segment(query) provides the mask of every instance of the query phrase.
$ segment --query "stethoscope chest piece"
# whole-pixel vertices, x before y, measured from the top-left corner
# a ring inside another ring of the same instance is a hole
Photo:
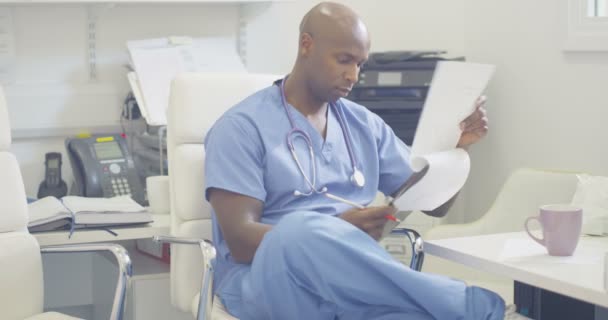
[[[362,172],[357,168],[355,168],[353,173],[351,176],[351,181],[356,187],[361,188],[365,185],[365,178]]]

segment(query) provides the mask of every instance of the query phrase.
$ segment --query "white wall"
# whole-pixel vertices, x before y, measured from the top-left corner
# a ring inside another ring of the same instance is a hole
[[[368,26],[372,41],[372,51],[403,50],[416,50],[443,49],[456,56],[464,53],[463,16],[463,6],[456,1],[434,0],[421,1],[409,0],[342,0],[338,2],[348,5],[360,14]],[[302,17],[308,10],[320,1],[312,0],[298,0],[294,2],[277,3],[264,10],[254,10],[247,32],[248,50],[247,60],[250,71],[263,71],[279,73],[286,73],[290,71],[297,51],[298,27]]]
[[[209,35],[236,36],[238,10],[236,5],[220,5],[216,4],[198,5],[120,5],[115,7],[53,4],[55,5],[12,6],[15,33],[16,61],[16,75],[14,83],[6,88],[11,107],[18,106],[21,110],[10,113],[13,128],[22,129],[49,127],[81,127],[83,122],[87,125],[117,124],[120,104],[128,89],[126,78],[128,56],[125,44],[129,40],[178,35],[204,36]],[[87,19],[88,9],[97,17],[95,38],[98,75],[96,80],[89,79],[87,54]],[[37,119],[31,119],[31,113],[42,115]]]
[[[139,4],[119,5],[114,7],[59,4],[35,5],[2,6],[11,9],[14,29],[16,61],[14,81],[5,86],[12,127],[17,134],[34,130],[68,128],[74,133],[102,127],[118,128],[119,114],[123,99],[130,89],[126,80],[128,56],[125,44],[127,40],[132,40],[175,35],[208,36],[236,36],[238,28],[238,6],[234,4]],[[64,152],[63,176],[69,186],[71,179],[71,171],[63,143],[65,136],[53,137],[37,137],[30,139],[14,139],[12,151],[16,154],[21,166],[28,196],[36,196],[38,187],[44,176],[44,153],[52,151]],[[97,21],[96,44],[98,76],[96,82],[89,79],[87,59],[87,7],[98,17]]]
[[[560,7],[565,1],[544,0],[530,1],[468,0],[465,18],[466,26],[464,30],[466,54],[470,60],[497,64],[497,72],[490,84],[488,106],[491,130],[486,139],[472,150],[472,172],[466,188],[465,212],[467,221],[477,217],[487,209],[510,171],[518,167],[531,167],[579,171],[604,175],[608,174],[608,127],[605,122],[608,117],[608,53],[564,53],[561,49],[565,19]]]

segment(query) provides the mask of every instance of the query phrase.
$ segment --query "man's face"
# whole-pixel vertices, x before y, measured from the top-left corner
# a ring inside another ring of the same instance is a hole
[[[323,40],[314,42],[309,53],[308,66],[308,73],[309,85],[317,98],[327,102],[334,102],[340,98],[348,95],[354,85],[358,80],[359,70],[363,63],[368,60],[369,46],[369,41],[366,36],[362,37],[351,36],[342,38],[338,41],[331,41]]]

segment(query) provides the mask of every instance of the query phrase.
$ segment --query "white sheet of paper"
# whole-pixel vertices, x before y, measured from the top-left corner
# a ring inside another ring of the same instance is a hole
[[[455,195],[462,187],[467,179],[470,167],[470,160],[467,152],[461,149],[456,148],[451,150],[433,153],[416,159],[418,161],[423,161],[430,166],[424,177],[399,198],[395,202],[396,207],[402,210],[433,210],[443,204]]]
[[[429,169],[423,178],[393,203],[401,210],[434,210],[454,196],[463,186],[468,176],[470,168],[470,160],[467,152],[456,147],[461,134],[460,123],[474,111],[477,98],[481,95],[496,68],[491,65],[449,61],[441,61],[437,65],[419,122],[411,150],[410,165],[414,171],[419,172],[428,164]]]
[[[132,91],[138,105],[139,106],[145,106],[145,101],[142,94],[141,89],[137,75],[135,72],[128,72],[127,77],[128,81],[132,89]],[[147,108],[143,107],[140,110],[140,111],[144,119],[148,119],[149,116],[147,112]]]
[[[175,44],[166,38],[131,41],[127,43],[132,64],[136,74],[144,104],[141,109],[147,109],[141,113],[147,115],[146,120],[149,125],[167,125],[167,119],[166,114],[168,106],[171,82],[177,74],[184,72],[247,72],[236,51],[234,38],[227,38],[217,37],[215,38],[205,38],[193,39]]]
[[[146,119],[147,123],[151,125],[166,125],[166,111],[168,106],[170,86],[171,81],[177,74],[185,71],[178,55],[176,55],[174,48],[166,47],[168,48],[145,49],[133,51],[131,54],[139,82],[141,91],[145,104],[142,109],[147,109],[143,113],[149,115]]]

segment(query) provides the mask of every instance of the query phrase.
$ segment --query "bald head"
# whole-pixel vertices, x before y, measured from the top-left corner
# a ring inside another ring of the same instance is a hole
[[[353,86],[357,81],[360,67],[368,58],[370,43],[367,28],[359,16],[351,9],[341,4],[330,2],[322,2],[311,9],[304,17],[300,25],[298,55],[290,77],[293,83],[298,82],[308,96],[313,96],[317,102],[331,102],[348,95]]]
[[[308,34],[317,41],[322,42],[328,41],[332,42],[341,41],[351,41],[353,40],[361,42],[369,46],[369,37],[367,28],[359,16],[353,10],[342,4],[331,2],[322,2],[311,9],[303,18],[300,25],[300,37],[303,34]]]

